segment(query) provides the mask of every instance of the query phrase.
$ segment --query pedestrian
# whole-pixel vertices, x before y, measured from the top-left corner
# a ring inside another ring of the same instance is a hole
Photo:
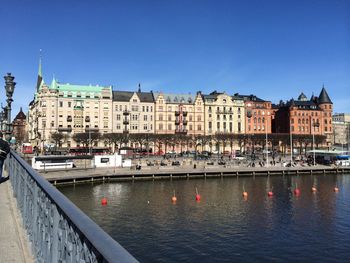
[[[9,179],[9,175],[8,177],[2,177],[4,161],[6,159],[7,155],[8,154],[10,150],[10,146],[9,145],[6,141],[2,139],[2,134],[0,131],[0,184],[7,181]]]

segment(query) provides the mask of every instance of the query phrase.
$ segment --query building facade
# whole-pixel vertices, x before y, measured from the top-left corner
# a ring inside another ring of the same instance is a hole
[[[89,85],[89,86],[65,84],[59,83],[54,78],[50,86],[42,82],[39,86],[34,99],[29,106],[29,139],[32,145],[42,148],[49,146],[52,142],[51,135],[58,132],[63,133],[64,137],[63,147],[73,147],[79,145],[72,138],[75,133],[94,132],[105,133],[112,132],[112,124],[110,121],[112,118],[112,86],[103,87]]]
[[[238,93],[234,96],[243,99],[246,113],[244,116],[245,126],[245,134],[263,134],[272,132],[272,119],[273,113],[270,101],[266,101],[261,99],[254,95],[239,95]]]
[[[204,104],[202,96],[198,91],[196,95],[188,94],[169,94],[154,92],[155,104],[155,134],[172,134],[195,135],[205,135],[205,125]]]
[[[245,111],[244,102],[242,98],[235,96],[231,96],[225,93],[218,93],[216,90],[208,95],[203,96],[204,100],[205,112],[205,135],[214,135],[218,133],[245,133]]]
[[[154,133],[154,109],[154,98],[152,92],[141,92],[140,87],[137,92],[123,91],[113,91],[113,104],[112,131],[116,133]]]
[[[333,138],[332,143],[343,148],[344,148],[344,145],[348,151],[349,150],[350,134],[350,114],[344,113],[338,113],[334,114],[332,119],[333,127]]]
[[[309,100],[307,98],[302,92],[297,100],[292,99],[286,103],[280,102],[278,109],[275,114],[275,123],[276,133],[284,133],[316,135],[323,135],[327,137],[326,142],[328,146],[331,144],[333,130],[332,129],[332,115],[333,105],[324,87],[323,87],[319,96],[319,97],[312,96]]]
[[[28,141],[28,134],[26,129],[27,125],[27,118],[23,111],[22,112],[22,108],[20,108],[20,112],[17,114],[12,123],[13,131],[13,137],[15,137],[16,141],[16,142],[20,144]]]

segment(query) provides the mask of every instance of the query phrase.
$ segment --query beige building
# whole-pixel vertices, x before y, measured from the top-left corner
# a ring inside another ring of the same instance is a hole
[[[198,91],[196,95],[188,94],[176,94],[154,93],[155,103],[155,133],[160,134],[168,134],[199,135],[204,135],[205,133],[204,102],[201,93]]]
[[[333,145],[342,145],[346,147],[348,150],[350,139],[350,114],[342,113],[337,113],[332,116],[333,133],[333,139],[332,141]]]
[[[62,147],[73,147],[79,145],[71,138],[75,133],[92,132],[107,133],[112,131],[112,124],[110,121],[112,118],[112,86],[104,87],[88,85],[88,86],[65,84],[59,83],[54,78],[50,86],[42,81],[36,91],[34,100],[29,104],[29,139],[32,144],[41,148],[48,147],[53,143],[51,136],[52,133],[60,132],[64,134],[65,138]]]
[[[113,115],[112,122],[113,132],[118,133],[154,133],[154,100],[152,92],[142,92],[139,88],[138,92],[122,91],[113,91]]]
[[[244,102],[242,98],[234,96],[231,96],[225,93],[219,93],[215,91],[208,95],[204,95],[205,113],[205,127],[206,135],[214,135],[218,133],[231,133],[236,134],[245,132],[245,111]]]

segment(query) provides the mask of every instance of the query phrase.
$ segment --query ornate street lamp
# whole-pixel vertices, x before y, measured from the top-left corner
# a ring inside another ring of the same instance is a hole
[[[16,83],[14,80],[15,77],[10,74],[12,73],[8,73],[6,74],[8,75],[4,76],[5,82],[5,87],[7,99],[7,106],[4,108],[6,121],[7,125],[5,133],[6,133],[6,137],[5,137],[7,141],[10,141],[12,132],[11,117],[11,105],[13,101],[12,97],[13,95]]]

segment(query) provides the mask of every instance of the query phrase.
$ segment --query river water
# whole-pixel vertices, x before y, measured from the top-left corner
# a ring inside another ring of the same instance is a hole
[[[72,186],[60,186],[59,190],[66,196],[141,262],[318,262],[350,262],[350,175],[322,175],[314,176],[307,175],[303,176],[284,176],[208,179],[121,182],[100,184],[88,184]],[[201,196],[201,202],[195,202],[196,188]],[[302,192],[296,197],[292,191],[296,186]],[[108,199],[108,205],[102,206],[100,200],[104,197]],[[172,203],[171,198],[175,189],[177,203]],[[244,199],[241,194],[244,188],[248,193],[248,198]],[[272,198],[267,196],[267,191],[271,190],[275,193]],[[311,188],[315,184],[317,188],[317,193],[312,193]],[[336,185],[339,189],[338,193],[333,191]]]

